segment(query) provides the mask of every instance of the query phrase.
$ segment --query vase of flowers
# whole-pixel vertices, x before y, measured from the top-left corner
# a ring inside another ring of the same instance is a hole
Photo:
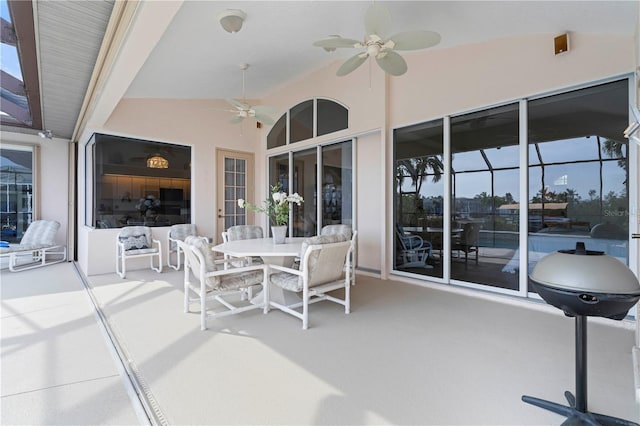
[[[257,212],[265,213],[269,217],[271,225],[272,233],[275,244],[281,244],[285,242],[287,227],[291,205],[293,203],[300,205],[304,202],[303,197],[296,193],[289,195],[282,191],[282,187],[279,183],[271,187],[271,197],[264,201],[262,207],[254,205],[243,199],[238,199],[238,206],[241,208],[247,208]]]
[[[157,211],[161,204],[160,200],[153,195],[148,195],[144,198],[140,198],[138,204],[136,204],[135,208],[140,211],[142,218],[153,218],[157,215]]]

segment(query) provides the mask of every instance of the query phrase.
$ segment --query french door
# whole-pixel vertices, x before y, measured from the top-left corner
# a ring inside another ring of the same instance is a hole
[[[235,225],[251,224],[253,220],[253,214],[245,209],[239,208],[237,200],[241,198],[254,202],[254,157],[252,153],[217,149],[217,160],[217,223],[216,242],[221,243],[221,232]]]

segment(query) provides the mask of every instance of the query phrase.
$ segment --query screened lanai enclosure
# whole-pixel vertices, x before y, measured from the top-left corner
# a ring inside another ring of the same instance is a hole
[[[526,294],[533,291],[528,282],[528,274],[540,258],[559,249],[575,248],[576,241],[583,241],[588,249],[603,251],[628,265],[629,243],[629,173],[628,146],[622,132],[628,123],[629,80],[623,79],[598,85],[512,103],[397,129],[394,133],[395,189],[394,219],[396,227],[394,271],[427,277],[431,280],[469,286],[489,287],[500,292]],[[407,248],[403,240],[409,238],[427,248],[429,254],[421,263],[420,248]]]

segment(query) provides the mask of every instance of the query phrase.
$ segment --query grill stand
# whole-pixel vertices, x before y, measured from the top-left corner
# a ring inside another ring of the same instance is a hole
[[[629,421],[597,413],[587,412],[587,316],[581,315],[575,315],[575,347],[576,369],[576,397],[570,391],[565,391],[565,397],[570,405],[567,406],[530,396],[522,395],[522,401],[561,415],[568,418],[562,425],[615,426],[640,426],[636,423]]]

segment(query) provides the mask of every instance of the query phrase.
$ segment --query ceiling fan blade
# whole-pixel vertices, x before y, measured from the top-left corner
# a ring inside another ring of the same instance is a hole
[[[229,122],[233,124],[236,124],[241,122],[245,118],[239,115],[236,115],[232,117]]]
[[[368,55],[360,53],[350,58],[337,70],[336,75],[339,76],[343,76],[348,74],[353,71],[361,65],[367,59]]]
[[[387,34],[391,26],[391,15],[387,8],[379,4],[373,3],[366,12],[365,21],[365,28],[368,35],[376,34],[382,38]]]
[[[392,48],[395,50],[416,50],[431,47],[439,43],[441,39],[440,34],[432,31],[409,31],[396,34],[388,39],[394,43]]]
[[[408,68],[406,62],[402,57],[402,56],[395,52],[390,50],[386,50],[383,55],[379,55],[376,59],[379,66],[386,72],[394,76],[399,76],[405,73]]]
[[[257,105],[252,107],[252,108],[255,112],[256,116],[258,114],[264,114],[268,115],[270,114],[274,114],[277,112],[276,108],[271,106],[265,105]]]
[[[348,39],[339,37],[333,37],[331,38],[325,39],[314,42],[313,45],[314,46],[325,48],[349,48],[358,47],[358,45],[361,45],[361,41],[356,40],[352,39]]]
[[[239,110],[245,110],[249,109],[249,105],[245,104],[234,99],[228,98],[224,100],[228,101],[227,102],[235,107]]]
[[[267,125],[272,125],[276,122],[272,118],[267,115],[260,113],[256,111],[255,115],[255,119],[260,122]]]

